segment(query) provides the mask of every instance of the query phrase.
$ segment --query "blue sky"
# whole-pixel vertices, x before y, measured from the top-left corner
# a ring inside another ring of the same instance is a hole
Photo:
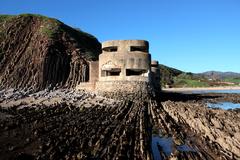
[[[117,0],[31,0],[0,0],[0,14],[8,14],[37,13],[56,18],[73,27],[79,28],[96,36],[100,42],[107,40],[118,39],[147,39],[150,43],[150,51],[153,58],[159,60],[160,63],[186,71],[195,72],[201,72],[209,70],[230,71],[240,72],[240,0]]]

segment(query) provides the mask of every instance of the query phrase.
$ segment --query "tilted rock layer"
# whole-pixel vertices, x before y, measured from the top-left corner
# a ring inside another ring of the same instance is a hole
[[[0,15],[0,82],[1,88],[28,88],[32,87],[33,89],[38,90],[45,88],[48,86],[56,86],[54,85],[62,86],[73,87],[80,83],[88,80],[88,65],[87,61],[92,60],[96,60],[101,50],[101,45],[96,38],[77,29],[74,29],[57,20],[38,15],[24,14],[26,15],[12,16],[8,16]]]
[[[155,159],[171,160],[175,159],[194,160],[237,160],[240,158],[239,149],[239,113],[232,111],[226,111],[218,109],[208,109],[203,102],[207,99],[200,100],[198,96],[194,101],[190,100],[186,101],[162,100],[160,96],[167,96],[162,93],[159,95],[153,95],[145,89],[138,90],[134,93],[118,92],[102,92],[97,94],[69,89],[45,90],[33,93],[25,91],[18,91],[12,89],[8,90],[0,90],[0,159],[58,159],[141,159],[146,160]],[[147,86],[142,85],[142,88],[147,88]],[[208,100],[214,100],[213,96]],[[193,95],[187,98],[194,98]]]

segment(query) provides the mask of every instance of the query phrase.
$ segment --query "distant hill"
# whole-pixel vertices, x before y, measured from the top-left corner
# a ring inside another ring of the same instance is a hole
[[[227,72],[211,71],[206,71],[208,72],[199,73],[198,75],[204,76],[206,78],[216,80],[223,80],[227,78],[236,78],[240,77],[240,73],[231,72]]]
[[[160,67],[161,77],[161,83],[162,87],[208,87],[217,86],[236,85],[240,85],[240,73],[230,72],[209,71],[201,73],[198,73],[184,72],[180,70],[170,67],[160,64],[159,67]]]

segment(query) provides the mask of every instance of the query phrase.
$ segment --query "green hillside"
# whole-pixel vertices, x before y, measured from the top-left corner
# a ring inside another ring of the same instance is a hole
[[[192,73],[183,73],[175,77],[174,78],[174,84],[173,82],[172,87],[209,87],[210,85],[204,77],[199,76]]]
[[[227,86],[239,86],[240,84],[240,78],[239,73],[229,72],[219,72],[211,71],[197,74],[189,72],[184,72],[180,70],[173,68],[160,64],[159,67],[160,67],[161,77],[161,86],[164,87],[174,87],[178,88],[191,87],[208,87]]]
[[[161,78],[161,86],[169,86],[173,85],[174,81],[174,78],[179,75],[183,73],[184,72],[177,69],[173,68],[160,64],[159,66],[160,70]]]

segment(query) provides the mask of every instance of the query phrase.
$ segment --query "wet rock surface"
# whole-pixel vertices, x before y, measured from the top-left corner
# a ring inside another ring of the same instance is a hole
[[[237,111],[228,111],[217,109],[211,109],[207,108],[205,102],[220,97],[216,95],[191,95],[175,94],[175,101],[171,93],[162,93],[159,95],[155,95],[149,90],[144,89],[133,93],[107,92],[99,94],[67,89],[46,90],[35,92],[30,90],[22,91],[11,89],[9,90],[0,90],[0,159],[112,159],[200,159],[239,159],[239,128],[240,130],[239,122],[240,116]],[[183,98],[183,102],[178,100]]]
[[[43,91],[25,96],[21,93],[12,92],[13,94],[5,92],[6,94],[1,93],[1,118],[0,141],[1,145],[0,150],[0,159],[8,159],[15,158],[26,155],[37,159],[87,159],[91,158],[110,159],[151,159],[150,146],[150,140],[151,134],[149,130],[150,126],[148,114],[148,107],[141,101],[132,101],[128,99],[122,100],[115,100],[83,92],[77,92],[69,90],[57,90],[51,92]]]
[[[170,117],[174,119],[176,123],[180,125],[193,132],[191,135],[195,137],[191,143],[195,143],[201,146],[201,150],[211,154],[208,155],[213,158],[212,153],[207,151],[210,150],[218,155],[224,154],[217,158],[226,159],[240,159],[240,139],[239,135],[240,127],[239,123],[240,121],[240,115],[238,111],[239,109],[228,110],[228,111],[218,108],[209,108],[207,104],[208,103],[224,102],[225,101],[236,103],[240,98],[240,94],[222,94],[218,93],[214,94],[183,94],[169,93],[170,95],[166,94],[164,94],[168,96],[173,94],[179,97],[175,100],[171,99],[171,100],[164,99],[161,103],[164,110],[168,113]],[[185,101],[180,101],[179,99],[183,99]]]

